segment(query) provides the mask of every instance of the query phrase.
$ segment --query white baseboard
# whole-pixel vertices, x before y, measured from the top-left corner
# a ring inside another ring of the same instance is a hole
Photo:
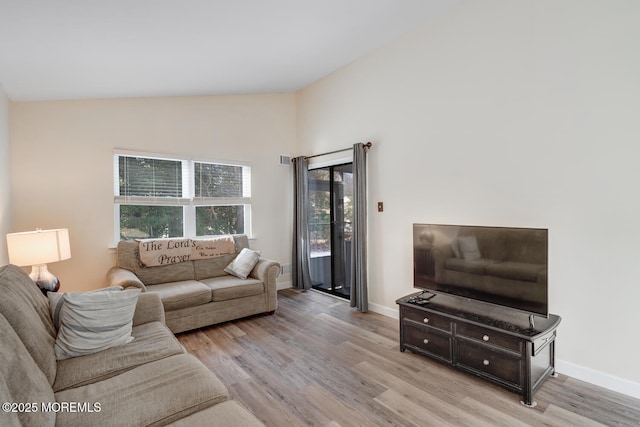
[[[635,382],[598,371],[569,362],[560,360],[556,360],[556,371],[560,373],[579,380],[636,398],[640,399],[640,383]],[[399,319],[399,310],[390,308],[385,306],[369,302],[369,310],[376,313],[395,319]],[[292,285],[289,281],[287,286],[281,288],[279,283],[277,289],[283,289]]]
[[[560,360],[556,360],[556,371],[570,377],[596,385],[617,392],[636,398],[640,399],[640,383],[635,382],[598,371],[569,362]]]
[[[276,283],[277,289],[278,291],[281,290],[285,289],[290,288],[293,286],[291,280],[287,281],[279,282]]]
[[[373,303],[369,302],[368,304],[369,310],[388,317],[396,319],[399,319],[399,310],[397,309],[392,309],[388,307]]]
[[[617,392],[636,398],[640,398],[640,383],[638,383],[598,371],[561,360],[556,360],[556,371],[570,377],[596,385]],[[394,319],[399,319],[399,310],[369,302],[369,309],[374,312],[381,314]]]

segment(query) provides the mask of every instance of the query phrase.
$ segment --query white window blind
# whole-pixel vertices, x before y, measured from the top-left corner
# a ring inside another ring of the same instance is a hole
[[[139,204],[183,205],[189,202],[190,197],[188,193],[189,161],[174,159],[166,159],[119,154],[114,157],[114,165],[117,161],[117,175],[113,173],[117,178],[116,201],[121,203],[130,204],[134,203]]]
[[[246,166],[198,162],[194,162],[194,204],[201,205],[240,204],[246,204],[250,203],[250,188],[251,176],[250,167]]]
[[[186,237],[241,233],[250,235],[251,203],[251,169],[249,165],[209,162],[156,154],[118,150],[114,152],[114,195],[116,239],[163,237]]]

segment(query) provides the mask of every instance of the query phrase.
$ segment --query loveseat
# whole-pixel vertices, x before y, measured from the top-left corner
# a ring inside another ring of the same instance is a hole
[[[125,344],[81,356],[60,359],[55,349],[58,334],[51,314],[49,300],[19,267],[8,265],[0,268],[0,401],[4,403],[0,415],[0,426],[111,426],[115,425],[144,426],[176,425],[181,426],[261,426],[261,422],[238,402],[230,400],[226,388],[213,373],[194,357],[188,354],[164,323],[164,314],[158,293],[140,293],[134,302],[131,333],[133,340]]]
[[[439,285],[451,286],[459,288],[469,288],[484,293],[544,303],[547,295],[540,289],[546,289],[547,281],[547,257],[546,240],[543,229],[504,229],[477,227],[461,227],[459,233],[454,237],[438,244],[433,249],[435,280]]]
[[[221,237],[232,239],[233,243],[232,253],[220,254],[214,250],[211,257],[197,259],[187,251],[175,252],[169,256],[161,251],[154,253],[162,265],[147,266],[141,261],[141,248],[182,246],[186,240],[194,249],[204,241],[184,239],[163,239],[139,241],[119,241],[117,248],[117,265],[108,271],[107,278],[109,285],[140,288],[144,291],[159,295],[164,307],[167,327],[176,333],[262,313],[273,313],[277,307],[276,279],[280,271],[280,263],[259,257],[246,278],[237,276],[225,271],[232,262],[237,261],[243,250],[250,251],[247,235],[233,235]],[[215,246],[217,238],[210,243]]]

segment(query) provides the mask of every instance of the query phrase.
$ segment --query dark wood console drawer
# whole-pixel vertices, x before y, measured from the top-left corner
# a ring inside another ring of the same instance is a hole
[[[519,357],[513,356],[509,356],[508,354],[493,350],[487,346],[478,345],[461,340],[457,342],[457,355],[456,353],[457,364],[467,368],[484,373],[507,382],[517,387],[521,387],[521,362]]]
[[[460,322],[456,324],[456,335],[471,339],[480,342],[501,347],[520,353],[521,351],[521,341],[518,337],[511,336],[485,328],[471,324]]]
[[[449,318],[432,313],[425,310],[417,309],[406,308],[402,314],[403,318],[411,320],[419,323],[425,325],[435,328],[439,329],[446,332],[451,333],[452,330],[451,325],[451,321]]]
[[[409,350],[440,361],[467,373],[472,374],[510,390],[521,394],[522,403],[531,407],[537,405],[533,400],[533,393],[555,372],[555,348],[556,330],[561,320],[559,316],[551,314],[546,318],[536,319],[536,324],[527,329],[523,327],[526,319],[517,317],[516,313],[498,311],[481,315],[481,307],[456,299],[437,296],[436,302],[422,305],[413,304],[415,295],[410,295],[396,301],[400,307],[400,351]]]
[[[416,347],[422,351],[426,352],[448,362],[451,362],[451,338],[422,328],[414,327],[410,325],[404,325],[405,339],[405,344]]]
[[[541,351],[548,345],[555,340],[556,335],[555,331],[551,331],[553,332],[548,333],[534,341],[533,346],[533,355],[535,356]]]

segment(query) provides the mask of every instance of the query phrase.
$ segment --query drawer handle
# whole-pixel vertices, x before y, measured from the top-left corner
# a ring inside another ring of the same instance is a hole
[[[485,335],[482,337],[483,341],[489,341],[490,337],[487,335]]]
[[[485,359],[484,361],[483,359],[483,364],[484,366],[488,366],[490,364],[489,360]]]
[[[428,344],[429,342],[429,340],[428,339],[424,339],[423,342],[424,344]]]
[[[423,321],[423,323],[428,323],[429,322],[429,318],[424,318]]]

